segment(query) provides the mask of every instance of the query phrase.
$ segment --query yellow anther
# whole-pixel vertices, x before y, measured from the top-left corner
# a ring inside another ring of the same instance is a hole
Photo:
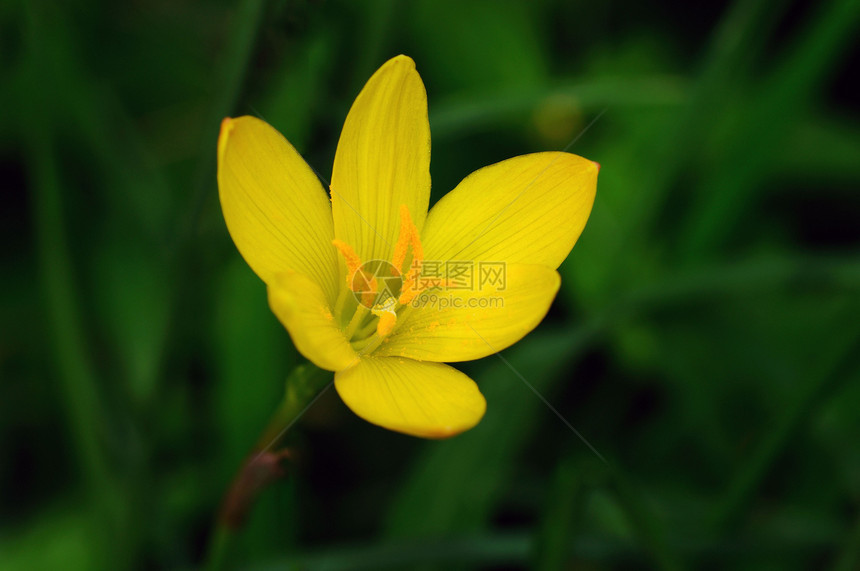
[[[381,338],[383,338],[390,334],[395,327],[397,318],[396,313],[392,312],[390,313],[385,313],[380,316],[377,325],[377,334]]]
[[[377,334],[381,339],[391,333],[396,323],[397,314],[395,310],[397,306],[397,299],[390,297],[382,303],[376,305],[371,309],[371,313],[379,318],[377,325]]]

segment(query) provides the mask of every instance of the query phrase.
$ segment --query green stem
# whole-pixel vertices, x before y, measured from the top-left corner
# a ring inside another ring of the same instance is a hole
[[[349,288],[341,288],[340,292],[335,303],[334,308],[333,314],[338,323],[342,325],[342,319],[348,296]]]
[[[368,308],[362,304],[358,304],[355,312],[345,330],[344,336],[348,339],[352,339],[362,322],[369,312]]]
[[[286,449],[276,450],[290,429],[308,409],[331,385],[331,373],[308,363],[296,367],[287,379],[284,398],[239,469],[233,481],[225,494],[206,557],[206,569],[213,571],[227,568],[235,537],[242,528],[253,505],[262,490],[285,474],[281,462],[290,456]]]
[[[359,356],[367,355],[379,348],[379,347],[386,338],[375,333],[368,338],[352,345],[354,349],[355,349]]]
[[[328,388],[332,379],[332,373],[319,368],[310,363],[305,363],[294,368],[286,382],[284,399],[260,437],[255,448],[256,452],[267,450],[277,445],[285,434],[287,429],[297,422],[310,405]]]
[[[353,347],[359,349],[363,348],[362,342],[366,342],[370,337],[376,333],[377,326],[377,322],[371,320],[353,334],[352,339],[354,339],[353,343]]]

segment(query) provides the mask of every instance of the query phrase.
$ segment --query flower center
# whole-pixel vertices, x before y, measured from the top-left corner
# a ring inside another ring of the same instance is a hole
[[[400,318],[409,310],[408,304],[425,288],[421,288],[420,272],[424,254],[418,231],[411,218],[406,204],[400,206],[400,227],[398,239],[390,262],[385,260],[371,260],[364,263],[350,245],[340,240],[333,240],[333,245],[338,249],[346,265],[346,286],[339,295],[335,309],[335,317],[341,325],[345,335],[355,350],[361,354],[368,354],[377,348],[391,334]]]

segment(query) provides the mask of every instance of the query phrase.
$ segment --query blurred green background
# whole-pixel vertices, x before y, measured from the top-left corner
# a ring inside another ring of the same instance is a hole
[[[280,130],[328,180],[339,130],[354,96],[379,65],[398,52],[413,56],[428,89],[433,145],[434,201],[474,169],[516,155],[565,148],[602,163],[594,214],[562,271],[562,289],[545,323],[503,355],[517,373],[495,356],[461,366],[481,385],[489,410],[479,427],[450,441],[430,442],[390,433],[359,420],[329,390],[290,435],[296,456],[287,478],[266,490],[234,544],[231,562],[246,569],[860,569],[860,150],[858,1],[747,1],[701,3],[445,1],[77,1],[27,0],[0,2],[0,143],[2,262],[0,325],[0,569],[188,569],[201,566],[222,493],[282,395],[284,378],[300,359],[266,304],[264,287],[234,250],[221,216],[214,176],[217,126],[224,115],[258,114]],[[535,393],[539,393],[606,458],[604,464]]]

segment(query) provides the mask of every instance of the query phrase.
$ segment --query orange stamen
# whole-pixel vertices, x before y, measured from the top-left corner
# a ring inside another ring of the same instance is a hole
[[[407,205],[400,205],[400,231],[393,258],[393,265],[401,270],[410,246],[412,251],[412,269],[406,273],[401,289],[401,294],[397,302],[405,306],[420,292],[419,281],[421,264],[424,258],[424,253],[418,230],[412,220]]]
[[[400,227],[398,239],[395,248],[393,258],[393,265],[399,270],[401,270],[411,241],[411,228],[413,225],[406,205],[401,205],[400,210]]]
[[[412,220],[407,206],[403,203],[400,207],[400,229],[397,244],[396,242],[393,258],[393,265],[401,271],[410,245],[412,247],[413,257],[413,263],[422,261],[424,257],[423,249],[418,231]]]
[[[398,302],[402,305],[406,305],[410,302],[421,292],[418,284],[419,274],[416,268],[408,273],[401,288],[401,294],[399,297]]]
[[[352,291],[356,291],[354,287],[354,277],[356,272],[360,269],[362,262],[351,246],[340,240],[335,239],[331,242],[338,250],[344,259],[347,266],[347,272],[346,279],[347,285]]]
[[[423,247],[420,241],[420,237],[416,227],[412,224],[412,234],[411,238],[413,253],[413,264],[420,264],[424,259],[424,254]]]

